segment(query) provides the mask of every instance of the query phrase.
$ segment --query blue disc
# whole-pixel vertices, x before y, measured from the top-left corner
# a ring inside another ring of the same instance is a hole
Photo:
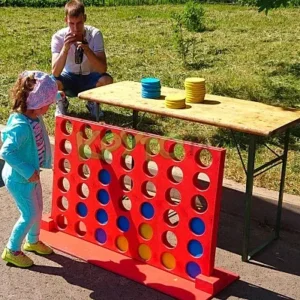
[[[109,200],[109,195],[107,191],[103,189],[102,189],[98,191],[97,194],[97,198],[100,203],[104,205],[108,204],[108,203],[110,199]]]
[[[99,223],[104,225],[107,224],[108,220],[108,216],[107,212],[103,209],[99,209],[96,214],[96,217]]]
[[[142,84],[160,84],[160,79],[156,78],[152,78],[151,77],[147,78],[143,78],[141,81]]]
[[[117,225],[118,227],[121,231],[126,232],[129,230],[130,224],[128,218],[127,218],[124,216],[120,216],[117,220]]]
[[[107,235],[105,231],[102,229],[97,229],[95,233],[95,237],[98,242],[102,244],[104,244],[105,243],[107,239]]]
[[[141,206],[141,214],[142,214],[144,218],[149,219],[151,219],[154,215],[155,211],[154,210],[153,205],[147,202],[144,202]]]
[[[81,202],[77,204],[76,209],[77,214],[82,217],[86,217],[88,213],[88,211],[87,206],[83,203]]]
[[[200,267],[197,263],[193,262],[189,262],[186,266],[186,271],[189,276],[193,278],[195,278],[201,273],[201,269]]]

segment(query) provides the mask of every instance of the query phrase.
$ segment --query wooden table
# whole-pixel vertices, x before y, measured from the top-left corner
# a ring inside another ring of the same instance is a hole
[[[207,94],[203,103],[192,104],[188,103],[185,109],[170,109],[165,107],[164,103],[164,99],[167,94],[182,93],[185,91],[172,88],[162,87],[160,99],[145,99],[141,97],[141,86],[139,82],[125,81],[93,89],[83,92],[78,95],[81,99],[132,109],[134,113],[134,125],[136,124],[138,111],[147,112],[218,127],[230,129],[232,133],[236,131],[249,134],[249,142],[247,168],[243,161],[237,143],[237,148],[246,173],[246,195],[244,229],[242,256],[242,261],[247,261],[271,242],[279,237],[284,186],[287,158],[290,130],[289,129],[300,122],[300,110],[285,109],[255,102]],[[274,233],[266,242],[252,251],[249,251],[250,223],[253,188],[253,181],[255,176],[279,164],[282,164],[281,176],[277,210],[276,223]],[[277,133],[285,134],[283,153],[270,161],[256,168],[255,167],[256,143],[258,137],[269,137]]]

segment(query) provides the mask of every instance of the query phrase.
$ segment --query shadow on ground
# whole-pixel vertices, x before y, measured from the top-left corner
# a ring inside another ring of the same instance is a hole
[[[139,292],[136,288],[134,282],[123,277],[116,275],[112,276],[110,272],[96,266],[79,261],[73,259],[59,254],[54,254],[48,257],[48,259],[58,264],[58,267],[38,265],[39,266],[33,266],[30,270],[34,272],[62,277],[69,283],[91,291],[90,298],[95,300],[110,299],[138,299]],[[249,284],[241,280],[239,280],[225,290],[216,297],[218,299],[226,299],[232,296],[248,299],[291,299],[291,298],[283,296],[255,285]],[[159,297],[157,292],[151,289],[148,289],[146,299],[159,299],[163,300],[174,299],[161,293]],[[120,266],[128,269],[128,272],[134,272],[137,277],[142,281],[146,279],[144,274],[137,269],[128,268],[125,259],[121,262]],[[193,299],[188,297],[192,295],[186,290],[186,295],[187,299]],[[161,288],[162,285],[157,284],[152,288]],[[103,290],[107,291],[104,296]],[[146,288],[141,285],[141,289]],[[120,289],[116,288],[121,285]],[[111,262],[106,263],[111,264]]]
[[[281,223],[283,228],[280,233],[280,238],[274,241],[260,253],[258,253],[250,263],[292,274],[300,276],[300,262],[298,258],[300,254],[300,245],[299,236],[300,228],[299,207],[291,204],[284,204],[282,212],[282,221]],[[234,253],[241,255],[243,234],[244,218],[244,210],[245,194],[239,191],[224,187],[222,195],[222,203],[217,247],[228,251]],[[254,195],[252,206],[252,217],[250,237],[250,250],[252,250],[267,240],[272,235],[273,231],[277,209],[277,202],[272,201]]]

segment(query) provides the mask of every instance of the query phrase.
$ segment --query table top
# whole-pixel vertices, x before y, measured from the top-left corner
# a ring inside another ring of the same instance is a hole
[[[203,103],[187,103],[185,109],[174,109],[166,108],[164,102],[165,96],[169,94],[180,93],[184,93],[184,90],[165,87],[161,87],[161,95],[160,99],[146,99],[141,97],[141,86],[140,82],[124,81],[92,89],[79,94],[78,97],[82,99],[137,110],[171,117],[215,126],[241,132],[262,136],[269,136],[275,133],[282,132],[288,128],[300,123],[300,110],[283,108],[272,106],[257,102],[206,94],[205,99]]]

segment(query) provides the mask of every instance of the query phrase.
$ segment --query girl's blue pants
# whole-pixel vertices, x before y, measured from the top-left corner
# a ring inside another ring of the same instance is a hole
[[[20,251],[22,243],[25,237],[29,243],[35,243],[39,241],[40,227],[42,215],[43,207],[42,190],[40,182],[30,183],[19,183],[8,179],[4,182],[7,189],[14,199],[18,208],[20,212],[20,216],[13,228],[7,246],[7,248],[13,251]]]

